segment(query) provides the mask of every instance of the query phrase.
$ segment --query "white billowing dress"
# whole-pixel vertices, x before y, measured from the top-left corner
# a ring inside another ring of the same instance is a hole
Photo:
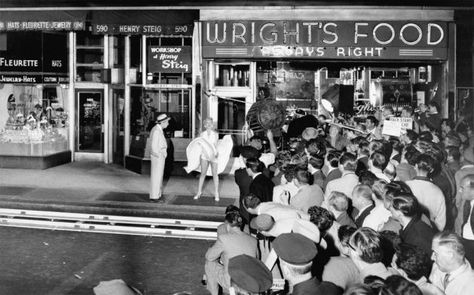
[[[188,174],[192,171],[200,171],[200,159],[202,158],[211,162],[217,162],[218,166],[218,174],[222,173],[226,167],[233,147],[233,142],[230,135],[225,135],[220,141],[218,138],[218,133],[214,131],[209,132],[205,131],[198,137],[192,141],[191,141],[186,150],[188,165],[184,168]],[[209,165],[207,175],[211,176],[212,174],[211,166]]]

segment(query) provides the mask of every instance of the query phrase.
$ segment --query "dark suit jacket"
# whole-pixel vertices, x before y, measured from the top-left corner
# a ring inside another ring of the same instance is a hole
[[[320,188],[323,188],[326,177],[322,171],[320,170],[319,170],[312,174],[313,178],[313,184],[317,184]]]
[[[330,172],[329,173],[326,177],[323,184],[323,189],[325,192],[327,184],[331,181],[335,179],[340,178],[342,176],[342,172],[338,169],[335,169]]]
[[[374,208],[376,206],[372,205],[371,206],[367,208],[356,218],[354,220],[355,223],[358,228],[362,227],[363,223],[365,219],[370,213]]]
[[[368,161],[368,157],[367,156],[363,156],[365,157],[362,157],[357,160],[357,164],[356,171],[355,170],[356,175],[360,175],[361,172],[369,169]]]
[[[330,282],[321,282],[315,277],[314,277],[306,281],[301,282],[295,285],[293,291],[292,295],[334,295],[343,294],[343,290],[341,288]]]
[[[236,184],[238,185],[239,189],[239,206],[241,215],[244,220],[248,223],[250,218],[249,214],[244,208],[242,203],[244,198],[245,197],[249,194],[250,190],[250,185],[252,181],[252,179],[248,174],[246,169],[244,168],[240,168],[242,169],[237,169],[234,174]]]
[[[253,180],[250,185],[249,189],[250,193],[255,194],[261,201],[262,202],[271,202],[273,198],[273,193],[274,183],[267,177],[263,174],[258,174]]]
[[[346,225],[353,227],[357,227],[356,226],[353,220],[349,215],[347,212],[344,212],[338,216],[336,220],[341,226]]]
[[[408,225],[403,229],[401,229],[400,233],[400,237],[403,242],[414,245],[420,247],[425,250],[428,254],[431,253],[431,246],[433,237],[436,232],[433,228],[421,220],[421,219],[417,217],[412,219]]]

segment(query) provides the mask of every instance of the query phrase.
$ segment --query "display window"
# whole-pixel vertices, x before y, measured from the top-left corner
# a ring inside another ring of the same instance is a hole
[[[69,113],[66,101],[67,95],[67,90],[60,86],[25,85],[9,84],[3,84],[0,92],[0,154],[5,155],[28,156],[44,156],[68,150],[68,137]]]

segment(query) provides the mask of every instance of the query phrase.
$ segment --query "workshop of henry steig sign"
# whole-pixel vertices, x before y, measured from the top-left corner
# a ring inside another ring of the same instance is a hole
[[[147,71],[155,73],[157,72],[170,73],[190,73],[192,70],[192,54],[190,46],[148,46],[148,67]]]

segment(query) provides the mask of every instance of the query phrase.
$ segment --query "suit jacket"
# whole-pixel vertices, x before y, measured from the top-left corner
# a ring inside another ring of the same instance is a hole
[[[240,168],[242,169],[237,169],[234,174],[236,184],[238,185],[239,189],[239,206],[241,215],[244,220],[248,223],[250,219],[250,215],[249,214],[244,208],[243,203],[242,203],[244,198],[249,194],[250,190],[250,185],[252,181],[252,177],[249,176],[246,169],[244,168]]]
[[[330,172],[329,172],[324,181],[323,185],[323,189],[325,192],[328,183],[333,180],[341,177],[342,176],[342,172],[338,169],[335,169]]]
[[[208,249],[205,256],[207,261],[216,261],[220,260],[224,266],[226,273],[228,269],[228,261],[233,257],[243,254],[245,254],[256,258],[258,253],[257,248],[257,243],[256,239],[249,235],[243,232],[239,231],[240,232],[232,232],[220,235],[217,239],[213,246]]]
[[[158,124],[156,124],[152,129],[150,133],[151,147],[151,156],[158,157],[166,157],[167,155],[167,147],[168,147],[167,143],[162,127]]]
[[[457,191],[456,198],[456,208],[458,208],[459,212],[455,220],[455,232],[460,235],[462,235],[462,226],[464,222],[463,218],[463,214],[461,213],[464,207],[465,202],[461,197],[460,193],[458,192]],[[459,188],[461,180],[467,175],[472,174],[474,174],[474,165],[463,165],[460,170],[455,173],[455,175],[456,187]]]
[[[405,228],[400,230],[400,237],[403,242],[417,246],[418,246],[425,250],[427,254],[431,253],[431,245],[433,237],[436,232],[433,228],[421,220],[421,219],[417,217],[413,218]]]
[[[321,282],[315,277],[310,279],[297,284],[294,287],[292,295],[334,295],[343,294],[343,289],[330,282]]]
[[[322,171],[320,170],[319,170],[312,174],[313,178],[313,184],[315,184],[322,188],[324,187],[324,184],[326,177]]]
[[[368,159],[367,155],[362,157],[357,160],[356,176],[357,175],[361,175],[359,174],[363,171],[369,170]]]
[[[300,188],[296,195],[292,196],[290,200],[290,205],[295,208],[303,211],[304,212],[308,211],[309,207],[316,206],[321,206],[324,200],[324,194],[321,188],[317,185],[313,184],[314,185],[305,185]]]
[[[358,228],[362,227],[363,224],[365,219],[375,207],[374,205],[370,205],[372,206],[368,207],[355,218],[354,217],[354,221],[356,225]]]
[[[338,216],[336,220],[336,222],[340,224],[341,226],[346,225],[353,227],[357,227],[356,226],[353,220],[349,215],[347,212],[344,212]]]
[[[267,177],[263,174],[258,174],[252,181],[249,188],[249,192],[256,195],[261,201],[262,202],[271,202],[273,199],[273,193],[274,183]]]

